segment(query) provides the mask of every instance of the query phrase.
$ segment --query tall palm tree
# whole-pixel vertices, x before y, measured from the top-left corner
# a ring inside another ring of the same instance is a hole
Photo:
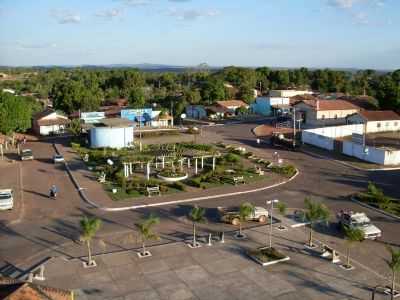
[[[137,224],[138,229],[141,236],[142,244],[142,255],[145,256],[147,252],[146,249],[146,241],[149,240],[155,240],[159,239],[159,237],[156,233],[152,231],[152,227],[157,224],[159,223],[159,218],[151,214],[148,218],[143,220],[141,223]]]
[[[347,243],[347,255],[346,264],[344,265],[347,269],[352,267],[350,263],[350,248],[357,242],[362,242],[364,239],[364,233],[361,229],[357,228],[344,227],[345,239],[346,237]]]
[[[392,291],[391,296],[391,300],[395,299],[394,298],[394,296],[396,277],[396,273],[399,273],[400,271],[400,250],[396,250],[391,247],[387,247],[391,255],[391,259],[387,261],[386,261],[389,267],[392,272],[392,276],[391,289]]]
[[[89,266],[93,266],[95,262],[92,260],[91,247],[90,245],[91,241],[101,226],[101,220],[95,217],[89,217],[85,216],[80,220],[81,236],[81,240],[85,242],[87,246],[88,254],[88,261],[87,265]]]
[[[253,211],[254,210],[254,206],[250,203],[249,202],[245,202],[240,205],[239,212],[239,232],[238,236],[241,237],[243,237],[242,230],[242,223],[246,221]]]
[[[204,216],[205,214],[205,209],[201,207],[195,206],[191,209],[191,210],[188,216],[188,217],[193,223],[193,242],[192,246],[195,247],[197,246],[196,235],[196,223],[201,223],[206,221],[204,220],[206,220]]]
[[[319,222],[323,222],[328,223],[330,212],[328,208],[323,204],[319,202],[312,201],[311,199],[307,197],[304,201],[306,210],[304,214],[304,219],[309,222],[310,228],[309,237],[309,241],[308,243],[310,247],[313,247],[313,230],[315,223]]]

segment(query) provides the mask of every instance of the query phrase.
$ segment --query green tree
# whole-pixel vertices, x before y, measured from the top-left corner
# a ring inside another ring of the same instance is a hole
[[[202,223],[206,221],[205,216],[204,218],[205,213],[205,209],[201,207],[195,206],[191,209],[191,210],[188,216],[189,220],[191,220],[193,225],[193,242],[192,246],[195,247],[197,246],[196,235],[196,223]]]
[[[159,224],[159,218],[151,214],[151,215],[146,218],[148,219],[144,219],[141,223],[137,224],[138,230],[139,228],[139,233],[141,237],[142,245],[142,255],[145,256],[147,252],[146,249],[146,241],[151,240],[156,240],[160,237],[156,234],[158,233],[153,232],[153,226]]]
[[[69,131],[70,131],[72,135],[76,137],[80,135],[82,130],[81,125],[80,119],[72,119],[69,125]]]
[[[145,95],[143,89],[144,88],[138,88],[136,87],[131,90],[129,94],[128,101],[131,107],[136,108],[144,108],[145,104]]]
[[[91,242],[93,238],[94,237],[101,226],[101,220],[95,217],[89,217],[85,216],[80,220],[81,236],[81,240],[86,243],[87,248],[88,252],[88,261],[87,265],[90,266],[94,265],[94,261],[92,260],[91,247]]]
[[[15,132],[24,132],[31,127],[32,109],[32,104],[23,97],[11,95],[10,93],[0,92],[0,132],[7,135],[11,134]]]
[[[308,197],[304,199],[305,209],[304,217],[305,221],[309,222],[310,229],[309,234],[309,240],[308,245],[313,248],[313,229],[316,223],[319,222],[323,222],[328,223],[330,215],[330,212],[328,208],[323,204],[319,202],[315,202],[310,199]]]
[[[345,267],[349,268],[351,267],[350,260],[350,250],[353,245],[357,242],[362,242],[364,239],[364,233],[361,229],[357,228],[351,228],[347,226],[343,227],[346,240],[347,240],[347,255]]]
[[[394,248],[390,247],[388,247],[391,257],[389,261],[388,259],[386,262],[392,273],[391,288],[392,291],[391,296],[391,300],[395,299],[394,298],[394,294],[396,281],[396,274],[400,272],[400,250],[395,250]]]
[[[254,211],[254,207],[251,203],[247,202],[243,203],[242,203],[239,208],[239,216],[238,214],[239,220],[239,231],[238,235],[239,237],[243,237],[242,229],[242,225],[248,218],[252,213]]]

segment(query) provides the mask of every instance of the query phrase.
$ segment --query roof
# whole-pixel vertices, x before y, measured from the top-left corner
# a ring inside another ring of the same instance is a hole
[[[226,107],[214,105],[212,106],[210,106],[206,107],[206,109],[214,113],[225,113],[229,110]]]
[[[220,106],[228,108],[229,107],[237,107],[248,106],[248,104],[241,100],[227,100],[223,101],[217,101],[217,104]]]
[[[72,300],[73,298],[72,292],[65,290],[49,287],[32,283],[17,280],[0,276],[0,299],[25,300]]]
[[[50,108],[46,108],[45,110],[34,115],[34,119],[36,120],[40,120],[40,119],[52,114],[56,111]]]
[[[54,119],[39,119],[37,120],[37,124],[40,126],[44,126],[61,125],[66,125],[70,123],[70,119],[58,117]]]
[[[313,108],[318,111],[342,110],[357,110],[361,109],[357,106],[347,101],[343,100],[323,100],[317,99],[319,100],[303,100],[295,104],[296,105],[303,103]]]
[[[132,126],[136,123],[127,119],[121,118],[109,118],[107,119],[103,119],[97,124],[102,124],[108,127],[127,127]]]
[[[377,111],[361,110],[361,111],[356,114],[358,114],[363,118],[368,121],[379,121],[396,120],[400,120],[400,115],[393,111]],[[352,115],[357,115],[355,114],[354,114]]]

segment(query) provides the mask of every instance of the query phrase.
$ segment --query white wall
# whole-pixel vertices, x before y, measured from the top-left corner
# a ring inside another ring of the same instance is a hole
[[[354,133],[357,133],[362,134],[363,132],[363,125],[361,124],[353,124],[351,125],[335,126],[331,127],[327,127],[319,128],[305,130],[302,132],[309,132],[328,137],[335,138],[347,136],[351,136],[353,132]]]
[[[91,148],[99,148],[103,147],[118,148],[116,149],[133,146],[134,136],[134,127],[96,127],[91,129],[90,130],[90,143]]]
[[[46,136],[50,134],[51,133],[57,133],[64,132],[65,130],[65,125],[54,125],[50,126],[40,126],[40,127],[39,131],[40,135]]]
[[[367,123],[367,129],[366,129],[368,133],[382,132],[399,131],[400,129],[400,121],[372,121]]]
[[[329,150],[333,150],[334,146],[334,139],[331,138],[323,135],[312,132],[308,130],[304,130],[302,133],[302,139],[303,143],[309,144],[325,149]]]
[[[350,141],[344,141],[343,144],[343,153],[347,155],[359,158],[359,159],[371,162],[378,164],[385,164],[385,150],[372,147],[366,147],[366,151],[364,151],[363,145],[354,143]],[[397,162],[400,163],[400,160]]]

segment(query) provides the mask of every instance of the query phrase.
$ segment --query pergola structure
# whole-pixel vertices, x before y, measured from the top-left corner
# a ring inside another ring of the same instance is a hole
[[[176,159],[171,159],[170,160],[171,156],[156,156],[154,162],[146,161],[123,162],[124,170],[124,175],[126,178],[133,174],[133,166],[140,164],[143,170],[144,164],[146,167],[146,172],[145,172],[147,180],[149,180],[152,166],[156,169],[160,169],[158,168],[164,169],[166,165],[170,164],[173,169]],[[212,169],[214,172],[216,165],[216,157],[221,156],[216,154],[207,154],[209,155],[204,155],[189,157],[183,157],[176,160],[180,163],[180,168],[182,171],[185,163],[189,169],[193,166],[195,174],[197,175],[199,168],[204,170],[205,160],[212,158]]]

